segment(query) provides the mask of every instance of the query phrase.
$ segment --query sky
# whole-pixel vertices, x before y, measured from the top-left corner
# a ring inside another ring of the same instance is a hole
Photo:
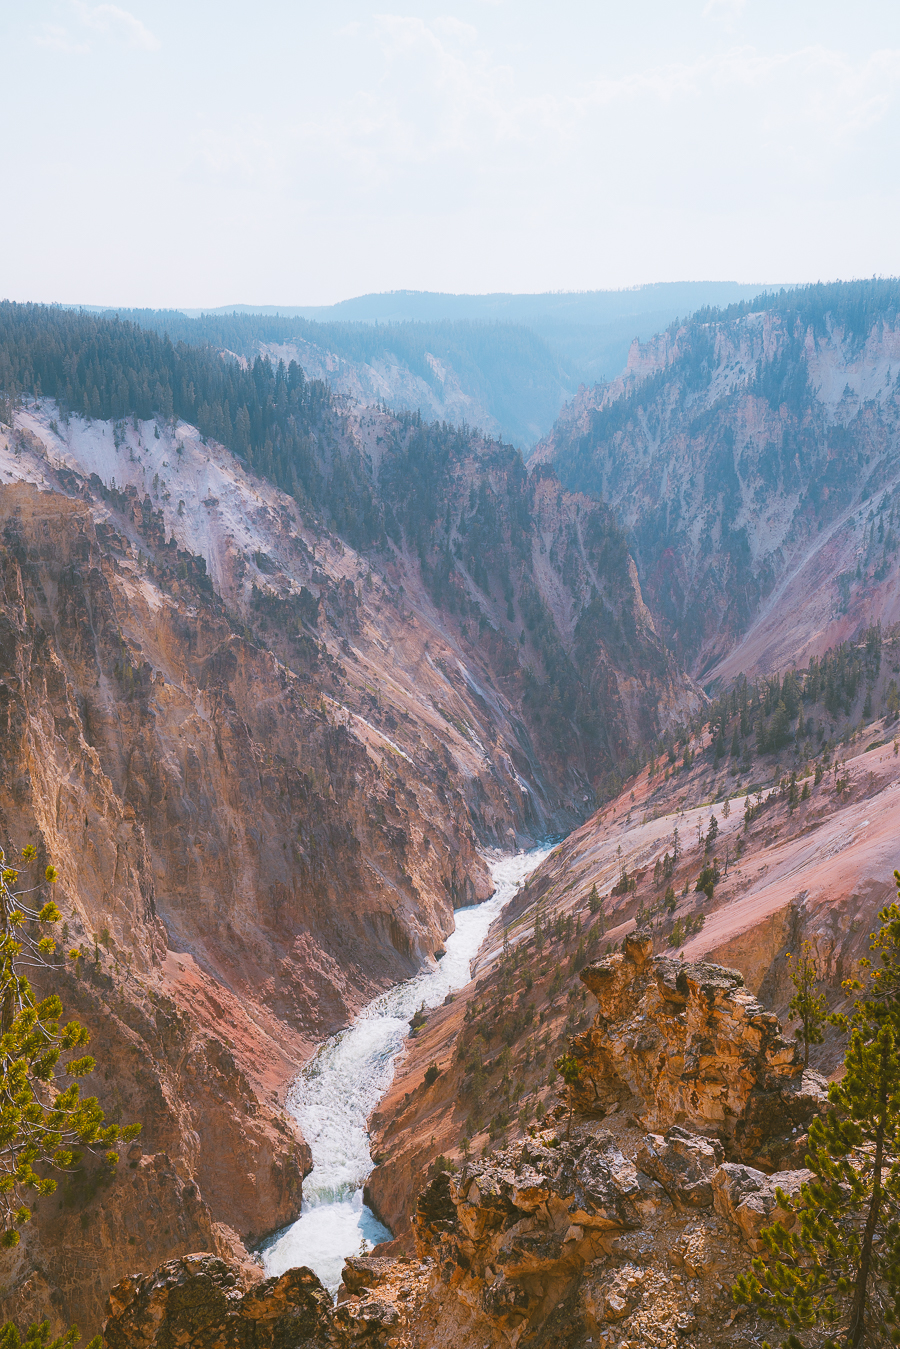
[[[566,0],[375,0],[125,0],[120,4],[73,0],[0,0],[0,109],[6,134],[0,216],[0,296],[49,302],[161,307],[328,304],[357,294],[402,288],[458,292],[592,290],[671,280],[806,281],[900,273],[900,6],[893,0]]]

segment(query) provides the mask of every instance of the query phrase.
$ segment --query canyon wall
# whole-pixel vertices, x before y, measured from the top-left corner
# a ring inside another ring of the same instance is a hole
[[[878,618],[891,623],[900,618],[900,472],[897,455],[900,418],[900,329],[888,283],[871,283],[869,304],[854,308],[848,289],[839,286],[789,293],[752,312],[706,312],[631,350],[627,370],[617,381],[578,393],[529,463],[553,464],[566,486],[602,495],[626,527],[648,605],[670,645],[694,674],[706,681],[798,665]]]

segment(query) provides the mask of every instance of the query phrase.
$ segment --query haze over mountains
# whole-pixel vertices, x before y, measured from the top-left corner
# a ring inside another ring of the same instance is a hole
[[[333,388],[362,403],[379,403],[457,425],[465,423],[527,450],[551,428],[560,407],[581,385],[613,378],[623,369],[632,340],[645,339],[703,306],[722,306],[758,295],[765,287],[734,283],[663,283],[624,291],[523,295],[454,295],[406,291],[361,296],[329,306],[226,306],[210,311],[119,311],[123,317],[189,342],[208,341],[246,357],[262,353],[299,362],[309,377],[326,379]],[[182,313],[197,321],[185,324]]]
[[[707,854],[684,839],[739,789],[737,816],[771,785],[769,812],[746,846],[779,876],[767,894],[751,867],[710,896],[710,927],[692,926],[692,955],[745,952],[754,988],[774,988],[787,946],[810,934],[835,990],[883,894],[895,771],[900,567],[900,283],[872,281],[778,292],[708,287],[702,301],[727,304],[682,317],[692,291],[656,287],[604,297],[365,297],[330,315],[107,313],[0,304],[0,821],[15,847],[32,841],[57,864],[68,943],[80,957],[54,970],[66,1003],[91,1027],[111,1075],[91,1086],[109,1113],[144,1120],[143,1154],[112,1183],[91,1187],[53,1222],[38,1216],[4,1278],[3,1311],[98,1327],[111,1283],[193,1249],[213,1250],[248,1270],[246,1246],[298,1214],[305,1149],[283,1107],[296,1067],[379,990],[438,958],[455,909],[488,893],[484,853],[577,829],[536,874],[512,918],[550,1009],[539,1052],[576,1025],[537,943],[542,922],[556,922],[556,968],[574,971],[592,883],[600,887],[617,943],[650,917],[658,940],[699,921],[697,874]],[[450,1104],[432,1129],[422,1061],[412,1047],[408,1099],[397,1093],[378,1128],[408,1151],[403,1177],[424,1178],[442,1147],[461,1148],[467,1122]],[[471,1111],[486,1144],[515,1129],[513,1074],[547,1097],[532,1043],[537,1004],[523,983],[494,1092],[503,1123]],[[454,1054],[465,1007],[509,996],[510,965],[493,962],[479,996],[471,986],[441,1017],[428,1052]],[[678,913],[650,878],[681,820]],[[387,1167],[372,1182],[406,1231],[411,1198]],[[529,459],[496,437],[515,419],[541,442]],[[839,851],[851,897],[825,893],[825,861]],[[801,673],[830,647],[830,684]],[[853,744],[854,765],[835,784],[824,775]],[[593,360],[607,378],[577,390]]]

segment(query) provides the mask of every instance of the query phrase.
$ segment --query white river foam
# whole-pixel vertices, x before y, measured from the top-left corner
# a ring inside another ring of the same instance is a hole
[[[499,857],[488,863],[496,888],[491,898],[479,905],[457,910],[455,931],[445,941],[446,954],[436,966],[378,996],[360,1014],[351,1027],[324,1042],[293,1084],[287,1103],[311,1148],[314,1167],[303,1183],[302,1217],[266,1244],[262,1252],[266,1273],[271,1276],[301,1265],[309,1266],[333,1293],[338,1287],[345,1258],[358,1252],[364,1240],[371,1246],[392,1236],[362,1202],[362,1187],[373,1166],[366,1121],[389,1087],[413,1016],[420,1006],[433,1008],[469,981],[471,963],[485,939],[490,925],[529,875],[552,850],[547,846],[516,855]]]

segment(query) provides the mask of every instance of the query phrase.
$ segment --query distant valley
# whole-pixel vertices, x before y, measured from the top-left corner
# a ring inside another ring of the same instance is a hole
[[[614,378],[624,366],[633,339],[645,339],[702,306],[723,305],[758,295],[764,287],[725,283],[683,283],[638,287],[630,291],[521,295],[462,296],[403,291],[364,296],[326,307],[228,307],[211,312],[119,310],[122,317],[189,343],[208,343],[246,359],[267,353],[274,361],[296,359],[310,378],[322,379],[358,404],[386,406],[457,426],[465,424],[516,446],[526,453],[551,427],[562,404],[584,385]]]

